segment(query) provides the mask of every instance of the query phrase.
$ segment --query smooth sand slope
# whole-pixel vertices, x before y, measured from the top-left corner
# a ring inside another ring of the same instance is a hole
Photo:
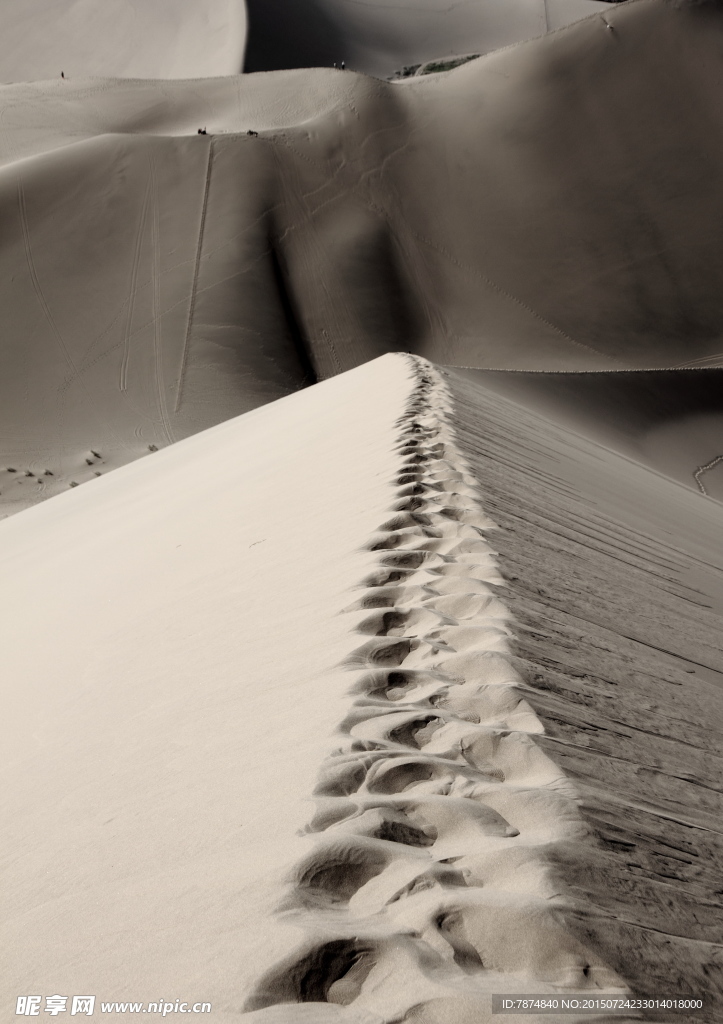
[[[5,511],[16,510],[149,451],[391,350],[411,350],[447,364],[533,370],[652,368],[721,363],[723,314],[718,236],[722,128],[718,103],[723,13],[705,6],[681,10],[660,0],[633,0],[544,37],[488,56],[448,73],[390,84],[325,68],[186,82],[87,80],[7,87],[0,92],[0,212],[5,226],[0,253],[4,318],[0,382],[0,497]]]
[[[490,1020],[491,992],[701,995],[706,1011],[675,1020],[716,1021],[721,1007],[719,800],[723,585],[720,506],[598,446],[451,370],[444,379],[425,361],[388,356],[204,433],[0,524],[0,552],[8,604],[5,613],[7,860],[4,1002],[26,992],[94,993],[103,1001],[211,1001],[213,1020],[247,1019],[250,1024],[376,1024],[395,1021],[466,1024]],[[575,1021],[554,1015],[510,1020]]]
[[[723,370],[709,368],[694,370],[621,371],[600,373],[537,373],[473,370],[461,371],[463,376],[484,388],[513,400],[555,423],[628,457],[717,500],[723,500],[723,450]]]
[[[246,37],[246,13],[243,0],[25,0],[21,3],[4,0],[0,4],[0,82],[27,82],[59,77],[62,71],[68,77],[90,75],[161,78],[188,78],[238,73],[242,67]]]
[[[96,993],[100,999],[213,1001],[215,1020],[236,1020],[243,999],[246,973],[274,960],[266,942],[271,898],[278,898],[277,868],[306,847],[296,835],[314,812],[309,799],[333,729],[347,712],[346,677],[336,667],[357,643],[343,610],[354,598],[354,588],[378,562],[365,544],[394,502],[396,422],[414,386],[407,362],[390,358],[208,431],[2,523],[4,687],[3,834],[8,842],[3,893],[3,1007],[23,993]]]
[[[409,0],[391,5],[383,0],[274,0],[248,0],[249,34],[244,70],[251,72],[304,67],[331,66],[344,60],[348,68],[385,79],[405,67],[437,58],[470,53],[482,54],[527,39],[533,38],[607,8],[607,4],[593,0],[484,0],[471,4],[449,4],[443,0]]]

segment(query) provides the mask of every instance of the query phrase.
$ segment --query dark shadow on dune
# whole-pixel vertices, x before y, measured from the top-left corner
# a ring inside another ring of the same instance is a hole
[[[303,386],[311,385],[317,383],[319,378],[311,358],[309,345],[302,328],[295,303],[289,291],[287,281],[276,248],[271,244],[271,264],[272,274],[276,285],[280,308],[286,322],[289,336],[298,359],[303,376]]]
[[[423,327],[420,305],[404,265],[404,256],[395,240],[392,226],[364,211],[344,211],[327,235],[326,246],[331,286],[343,296],[355,327],[356,342],[363,339],[370,355],[399,351],[412,351],[421,338]]]
[[[666,475],[719,500],[723,495],[717,461],[713,466],[707,465],[723,453],[723,368],[687,369],[569,373],[480,370],[464,369],[456,372],[546,417],[552,422],[630,457]],[[703,482],[696,474],[701,468],[705,477]]]
[[[634,434],[645,431],[669,420],[702,413],[723,413],[723,368],[686,369],[568,373],[479,370],[461,372],[474,376],[511,397],[524,396],[545,402],[547,407],[556,406],[601,424],[609,423],[625,433]]]
[[[313,0],[247,0],[248,35],[244,67],[244,72],[256,72],[331,65],[344,59],[344,37],[335,23],[329,17],[326,11]]]

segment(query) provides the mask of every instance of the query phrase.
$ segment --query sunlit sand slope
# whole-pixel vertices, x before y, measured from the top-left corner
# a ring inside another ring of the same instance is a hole
[[[242,66],[246,36],[246,14],[243,0],[73,0],[3,0],[0,4],[0,82],[18,82],[40,80],[54,77],[92,75],[161,78],[188,78],[238,73]]]
[[[723,584],[720,506],[464,378],[407,356],[388,356],[204,433],[0,524],[0,553],[9,601],[4,617],[9,741],[3,751],[12,853],[7,870],[4,947],[12,951],[3,982],[8,1003],[23,991],[96,992],[101,1000],[203,999],[213,1002],[213,1019],[254,1024],[476,1024],[490,1020],[493,992],[698,995],[707,1010],[691,1018],[711,1024],[720,1017],[719,807]],[[554,1015],[517,1021],[575,1021]]]
[[[682,10],[660,0],[634,0],[544,37],[482,58],[451,72],[392,84],[329,68],[172,83],[96,80],[9,87],[0,92],[0,212],[5,226],[0,251],[4,321],[0,386],[0,501],[6,513],[232,416],[393,350],[409,350],[449,365],[534,370],[653,368],[721,363],[723,321],[723,267],[715,224],[722,218],[723,122],[717,95],[723,12],[706,6]]]
[[[2,1005],[13,1014],[17,994],[94,992],[101,999],[212,1001],[214,1021],[236,1020],[244,994],[244,973],[259,964],[280,867],[307,845],[296,835],[311,815],[310,797],[334,727],[347,714],[346,677],[336,667],[356,644],[343,609],[378,558],[364,545],[394,500],[396,421],[415,384],[407,362],[390,358],[196,436],[0,523],[2,578],[4,841]]]

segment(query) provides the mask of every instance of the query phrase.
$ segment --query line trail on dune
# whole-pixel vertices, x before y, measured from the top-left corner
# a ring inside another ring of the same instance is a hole
[[[718,455],[707,463],[698,467],[693,474],[694,478],[701,493],[706,496],[709,496],[708,492],[702,480],[703,475],[711,470],[721,463],[723,463],[723,455]]]
[[[187,324],[181,358],[177,388],[177,393],[174,412],[178,412],[181,404],[183,387],[187,365],[191,334],[195,309],[201,256],[203,244],[210,186],[212,163],[214,141],[212,136],[209,144],[199,225],[198,238],[196,250]]]

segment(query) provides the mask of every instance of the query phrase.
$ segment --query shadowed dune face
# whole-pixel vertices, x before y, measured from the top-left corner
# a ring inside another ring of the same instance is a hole
[[[712,6],[680,10],[660,0],[634,0],[559,31],[440,74],[389,83],[326,68],[177,83],[91,81],[8,87],[0,93],[0,204],[4,323],[0,412],[3,469],[35,474],[0,483],[0,502],[11,511],[173,441],[390,351],[409,350],[450,365],[556,371],[717,365],[723,360],[723,266],[717,226],[723,219],[723,116],[718,102],[723,13]],[[106,468],[91,468],[89,451],[101,451]]]
[[[384,78],[407,66],[441,57],[472,52],[484,53],[541,35],[606,8],[606,4],[597,0],[482,0],[473,4],[449,4],[440,0],[416,0],[392,5],[382,0],[295,0],[248,0],[249,34],[245,70],[250,72],[302,67],[329,66],[342,61],[355,70]]]
[[[546,417],[548,421],[623,454],[711,497],[723,499],[723,450],[723,370],[710,368],[697,370],[620,371],[612,373],[535,373],[471,370],[458,371],[461,375],[494,393],[509,398]]]

